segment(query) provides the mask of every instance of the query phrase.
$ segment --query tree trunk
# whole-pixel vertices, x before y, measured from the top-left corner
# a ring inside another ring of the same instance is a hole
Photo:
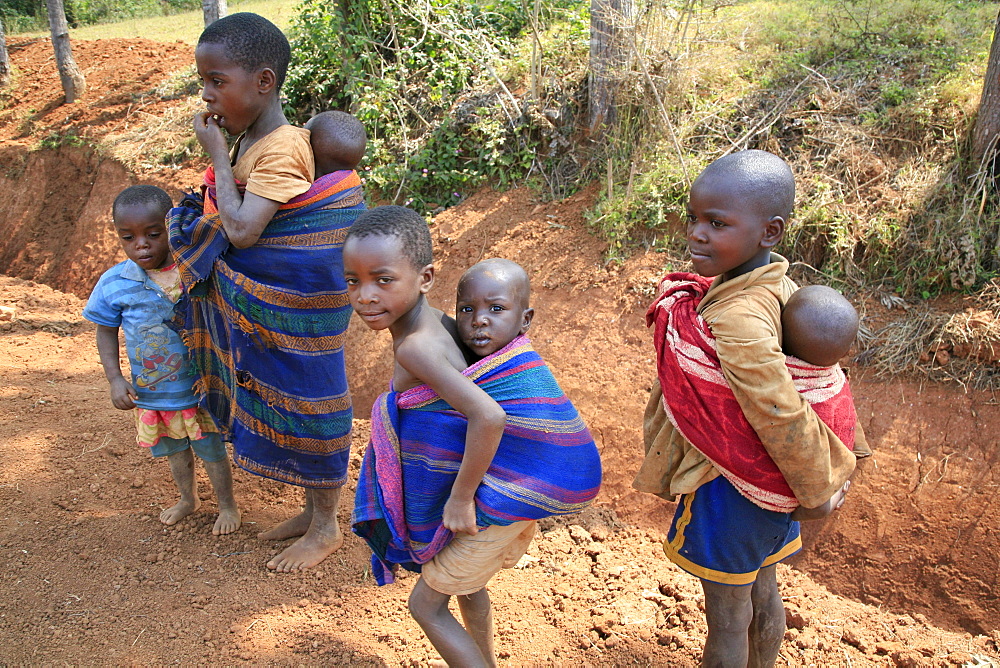
[[[227,0],[202,0],[204,23],[205,27],[228,14]]]
[[[84,94],[86,86],[85,78],[74,61],[68,31],[68,27],[64,9],[63,0],[46,0],[47,10],[51,37],[55,53],[56,62],[65,96],[65,103],[72,103]]]
[[[592,135],[601,133],[616,120],[616,92],[618,76],[622,71],[627,60],[625,50],[627,42],[622,33],[626,28],[632,13],[632,0],[591,0],[590,7],[591,15],[590,67],[589,90],[589,130]]]
[[[996,140],[1000,126],[1000,13],[998,13],[993,39],[990,52],[977,119],[973,130],[972,143],[973,157],[977,162],[982,161],[986,156],[986,152],[992,148],[994,154],[992,162],[995,162],[997,147]]]
[[[10,81],[10,70],[9,57],[7,49],[4,29],[2,21],[0,21],[0,88],[8,86]]]

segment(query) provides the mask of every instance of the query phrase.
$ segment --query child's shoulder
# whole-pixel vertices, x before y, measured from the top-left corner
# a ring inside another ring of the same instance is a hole
[[[105,271],[98,280],[92,290],[84,309],[83,314],[86,319],[101,325],[116,326],[118,316],[127,306],[132,297],[137,291],[133,289],[137,283],[143,283],[145,276],[145,271],[131,260],[126,259]]]
[[[426,313],[415,323],[413,328],[394,345],[394,355],[397,362],[412,378],[403,380],[403,385],[410,385],[412,381],[428,384],[437,391],[433,381],[442,378],[441,373],[450,376],[449,369],[459,372],[467,366],[467,362],[457,341],[447,327],[440,311],[433,309],[437,313]]]
[[[428,317],[420,318],[413,328],[406,334],[396,347],[396,355],[420,357],[426,356],[433,357],[439,357],[442,351],[460,350],[455,337],[457,330],[449,329],[446,319],[447,316],[441,317],[436,314],[428,314]]]
[[[312,152],[310,140],[310,132],[304,128],[289,124],[284,124],[276,128],[259,140],[255,145],[268,152],[285,151],[292,149],[296,151],[307,151],[311,156]]]

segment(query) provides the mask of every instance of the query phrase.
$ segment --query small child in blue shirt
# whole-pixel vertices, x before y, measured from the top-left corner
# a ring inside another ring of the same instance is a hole
[[[164,217],[173,204],[165,191],[152,185],[135,185],[121,192],[114,202],[111,216],[127,259],[102,274],[84,309],[83,316],[97,325],[97,347],[110,387],[113,406],[122,410],[136,409],[137,443],[150,449],[154,457],[166,457],[180,494],[179,503],[160,512],[160,522],[171,526],[199,508],[192,450],[202,460],[218,499],[219,515],[212,530],[214,535],[230,534],[241,526],[241,515],[234,498],[231,470],[226,449],[213,418],[200,407],[193,391],[194,378],[187,349],[176,331],[167,326],[181,291],[178,271],[171,257]],[[120,364],[119,329],[124,332],[131,373],[131,384],[122,374]]]

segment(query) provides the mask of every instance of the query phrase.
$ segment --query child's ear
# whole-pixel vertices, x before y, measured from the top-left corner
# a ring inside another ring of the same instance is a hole
[[[432,288],[434,281],[435,269],[433,264],[427,264],[420,271],[420,292],[426,294]]]
[[[266,67],[259,71],[258,80],[258,89],[261,94],[269,94],[275,87],[277,83],[277,77],[274,71],[270,68]]]
[[[520,334],[525,334],[528,330],[530,326],[534,313],[534,309],[529,307],[523,311],[522,316],[522,324],[520,330]]]
[[[785,219],[780,216],[774,216],[765,223],[764,234],[760,244],[762,248],[772,248],[781,240],[785,227]]]

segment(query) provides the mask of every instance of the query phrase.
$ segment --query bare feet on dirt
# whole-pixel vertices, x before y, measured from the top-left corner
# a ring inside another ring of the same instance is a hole
[[[343,534],[338,528],[335,532],[329,533],[314,531],[308,532],[298,540],[267,563],[267,568],[279,572],[289,572],[311,568],[317,565],[342,546],[344,542]]]
[[[171,526],[175,524],[200,508],[201,502],[197,498],[192,502],[182,500],[173,506],[162,511],[159,517],[160,521],[167,526]]]
[[[308,531],[312,518],[312,513],[308,513],[304,511],[303,512],[275,526],[268,530],[258,533],[257,537],[262,540],[285,540],[291,538],[302,536]]]
[[[219,515],[215,523],[212,531],[213,535],[226,535],[237,531],[241,525],[241,514],[238,508],[220,508]]]

